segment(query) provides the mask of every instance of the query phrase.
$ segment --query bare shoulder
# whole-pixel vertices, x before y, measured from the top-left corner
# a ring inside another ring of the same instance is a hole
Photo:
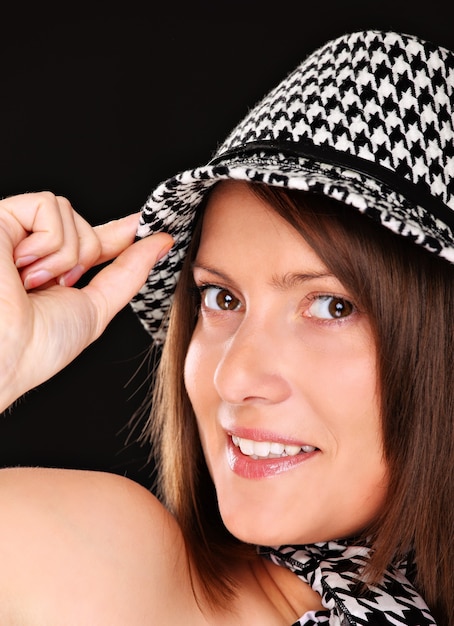
[[[176,521],[148,490],[127,478],[102,472],[32,468],[0,469],[0,625],[5,626],[78,626],[87,624],[100,626],[145,626],[156,624],[184,623],[190,626],[237,626],[253,622],[275,626],[292,623],[288,607],[272,600],[275,595],[273,585],[265,585],[259,570],[240,565],[232,575],[237,579],[239,594],[230,611],[202,612],[193,594],[198,581],[191,578],[183,539]]]
[[[164,508],[150,492],[138,484],[124,477],[104,472],[39,468],[9,468],[0,470],[0,527],[4,533],[11,529],[20,530],[12,523],[14,517],[22,530],[32,527],[37,530],[38,524],[43,524],[40,528],[41,533],[46,532],[47,527],[70,525],[75,530],[85,528],[90,531],[91,538],[114,537],[134,526],[136,540],[149,538],[151,529],[156,530],[165,526],[167,532],[178,531],[173,519]],[[30,513],[33,519],[31,524]]]
[[[171,613],[173,609],[167,605],[176,585],[180,587],[182,602],[192,611],[190,587],[183,541],[178,526],[173,518],[148,490],[127,478],[101,472],[29,468],[0,469],[0,623],[13,626],[92,623],[113,625],[159,623],[161,609]],[[171,620],[178,618],[176,613],[165,615]]]

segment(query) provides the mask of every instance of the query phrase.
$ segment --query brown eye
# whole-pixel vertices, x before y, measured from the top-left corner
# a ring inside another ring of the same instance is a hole
[[[307,311],[307,312],[310,317],[328,320],[345,318],[351,315],[355,309],[354,305],[349,301],[343,298],[336,296],[321,295],[314,298],[314,299]]]
[[[328,310],[331,316],[335,318],[341,318],[346,317],[353,312],[353,305],[348,301],[344,299],[340,298],[335,298],[331,298],[328,306]]]
[[[231,311],[235,311],[241,306],[241,302],[226,289],[213,286],[207,286],[203,288],[202,302],[205,308],[214,310]]]

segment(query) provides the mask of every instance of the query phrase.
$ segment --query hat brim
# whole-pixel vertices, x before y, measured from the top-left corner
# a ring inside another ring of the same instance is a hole
[[[231,159],[185,171],[162,183],[153,191],[143,208],[137,235],[141,238],[162,231],[170,233],[176,242],[170,252],[152,270],[144,286],[131,302],[131,306],[157,345],[163,344],[167,327],[167,315],[191,237],[197,210],[207,192],[220,180],[233,180],[264,183],[268,185],[322,194],[353,207],[396,233],[411,239],[432,252],[454,263],[454,251],[451,244],[454,234],[448,226],[419,206],[377,179],[339,165],[328,164],[301,157],[293,157],[280,153],[266,155],[254,154]]]

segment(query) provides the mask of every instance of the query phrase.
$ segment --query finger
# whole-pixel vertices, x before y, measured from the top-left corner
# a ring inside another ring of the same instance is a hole
[[[88,269],[100,263],[102,247],[99,239],[94,228],[78,214],[74,212],[74,220],[78,237],[78,256],[73,266],[69,270],[61,265],[55,265],[54,270],[58,277],[57,281],[60,285],[69,287],[74,285]],[[58,262],[61,259],[50,259]],[[64,260],[66,265],[67,256]]]
[[[94,227],[80,242],[79,264],[86,269],[96,264],[102,264],[115,258],[134,242],[139,222],[140,213],[135,213]],[[67,277],[65,277],[61,284],[68,285]],[[83,218],[76,214],[76,221]],[[79,228],[82,233],[82,225]]]
[[[99,239],[101,245],[101,249],[99,263],[111,260],[118,256],[124,250],[131,245],[134,241],[138,226],[140,213],[134,213],[95,227],[95,231]]]
[[[109,222],[95,227],[91,232],[91,238],[87,237],[81,238],[80,245],[79,261],[77,265],[59,278],[58,283],[64,286],[73,286],[86,270],[96,264],[101,264],[116,257],[134,242],[139,219],[139,213],[135,213]],[[76,219],[81,217],[76,215]]]
[[[63,227],[58,199],[48,191],[38,193],[17,195],[0,201],[0,262],[2,269],[2,283],[5,281],[5,276],[14,284],[16,289],[22,287],[19,275],[16,268],[17,260],[19,265],[33,263],[42,253],[43,245],[49,252],[57,249],[63,239]],[[28,243],[36,228],[38,246]],[[2,293],[6,285],[2,284]],[[40,238],[43,243],[39,245]]]
[[[25,195],[15,208],[15,216],[22,220],[23,225],[32,231],[15,247],[14,256],[16,265],[20,270],[21,278],[26,289],[32,289],[48,283],[60,273],[75,265],[79,256],[79,237],[75,222],[76,214],[68,200],[62,197],[45,192],[37,195],[37,203],[30,203],[30,198]],[[28,205],[26,209],[23,204],[28,198]]]
[[[98,313],[97,318],[97,326],[93,339],[99,336],[114,316],[128,303],[144,284],[153,265],[169,251],[173,244],[173,240],[171,236],[165,233],[158,233],[128,246],[114,261],[98,273],[83,290],[93,303]]]
[[[1,202],[0,221],[10,219],[9,223],[12,237],[14,241],[14,259],[17,267],[23,267],[46,255],[54,252],[61,247],[64,237],[64,228],[62,213],[67,217],[71,215],[72,209],[69,201],[64,198],[56,196],[48,191],[37,193],[23,194],[9,198]],[[22,229],[21,236],[17,234],[17,229],[13,235],[12,220]]]
[[[101,248],[100,242],[92,226],[75,211],[67,201],[58,199],[60,208],[63,228],[63,235],[60,247],[54,252],[30,264],[20,272],[26,289],[32,289],[58,282],[64,286],[73,286],[87,269],[97,263]]]

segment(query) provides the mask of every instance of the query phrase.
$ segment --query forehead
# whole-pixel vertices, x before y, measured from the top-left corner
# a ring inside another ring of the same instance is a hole
[[[292,226],[267,202],[251,190],[251,185],[240,181],[224,181],[217,185],[209,196],[203,220],[200,243],[196,260],[209,260],[216,259],[225,263],[235,260],[247,259],[251,263],[259,259],[269,264],[274,263],[280,267],[294,265],[297,272],[300,262],[310,263],[316,272],[325,270],[325,265],[296,229]]]

